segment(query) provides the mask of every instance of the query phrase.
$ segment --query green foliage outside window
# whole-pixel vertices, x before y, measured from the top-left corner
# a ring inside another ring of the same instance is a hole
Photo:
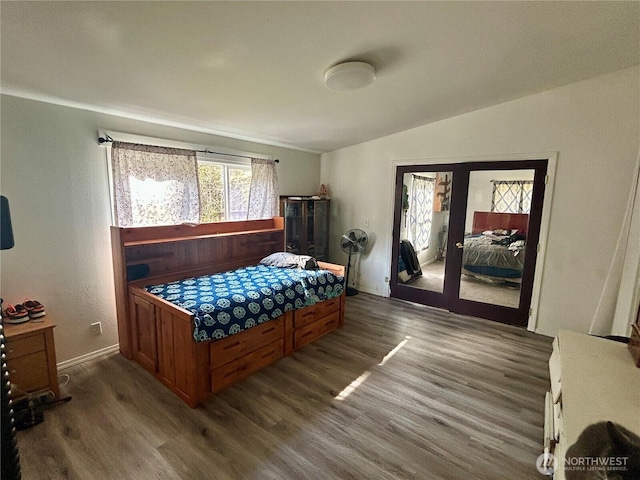
[[[228,172],[229,176],[229,204],[228,220],[245,220],[247,217],[248,202],[251,179],[251,169],[246,169],[230,168]]]
[[[198,167],[201,210],[201,222],[205,223],[246,219],[251,178],[251,170],[246,168],[236,168],[210,162],[199,162]],[[225,169],[227,170],[229,195],[228,193],[229,205],[226,205],[225,182]]]

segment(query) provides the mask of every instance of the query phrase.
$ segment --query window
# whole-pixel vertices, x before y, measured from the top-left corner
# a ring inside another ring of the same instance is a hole
[[[433,201],[435,186],[435,178],[424,177],[413,174],[412,179],[409,206],[409,236],[415,250],[419,252],[428,248],[431,231],[433,212]]]
[[[493,181],[493,190],[491,211],[501,213],[530,213],[533,188],[533,181]]]
[[[245,220],[247,216],[249,193],[251,181],[251,168],[248,161],[236,161],[230,164],[220,159],[198,156],[198,168],[200,199],[200,221],[204,223],[224,221]]]
[[[170,147],[150,145],[158,139],[119,134],[124,138],[135,142],[108,140],[107,159],[109,167],[109,179],[112,202],[113,224],[123,227],[131,227],[187,223],[204,223],[245,220],[249,217],[249,202],[253,169],[251,157],[234,153],[214,153],[208,150],[197,150],[191,145],[167,141]]]

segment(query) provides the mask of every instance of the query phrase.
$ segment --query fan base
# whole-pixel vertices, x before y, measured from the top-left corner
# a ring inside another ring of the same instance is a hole
[[[357,289],[352,287],[347,287],[346,290],[346,296],[353,296],[358,294],[359,293]]]

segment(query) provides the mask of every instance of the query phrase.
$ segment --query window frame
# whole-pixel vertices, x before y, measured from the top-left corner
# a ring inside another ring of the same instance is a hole
[[[224,155],[198,152],[196,156],[198,167],[203,163],[218,165],[223,168],[222,179],[223,177],[224,199],[225,203],[224,218],[221,222],[232,221],[236,221],[229,218],[230,209],[229,208],[231,197],[229,179],[229,169],[232,168],[251,171],[251,160],[247,158],[232,158]]]

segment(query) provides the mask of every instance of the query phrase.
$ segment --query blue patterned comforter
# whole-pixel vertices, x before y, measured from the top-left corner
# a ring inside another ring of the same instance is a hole
[[[342,295],[344,278],[325,270],[304,270],[258,265],[225,272],[145,287],[147,291],[194,313],[194,337],[196,341],[217,340],[242,331],[280,316],[287,311],[301,308]]]

